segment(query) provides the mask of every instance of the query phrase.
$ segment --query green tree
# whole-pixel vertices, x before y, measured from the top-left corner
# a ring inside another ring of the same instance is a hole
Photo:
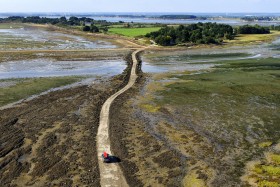
[[[168,27],[166,26],[161,28],[159,31],[153,32],[146,34],[146,37],[152,38],[156,42],[160,45],[173,45],[185,43],[190,42],[200,44],[211,44],[209,43],[217,44],[222,43],[223,39],[225,38],[230,39],[234,39],[235,33],[234,34],[234,29],[229,25],[213,23],[199,23],[195,24],[192,24],[187,26],[179,25],[181,26],[175,28],[173,27]]]
[[[90,29],[91,32],[95,33],[99,32],[99,28],[93,24],[91,24]]]
[[[91,27],[87,26],[85,26],[82,28],[84,29],[82,30],[87,32],[91,30]]]

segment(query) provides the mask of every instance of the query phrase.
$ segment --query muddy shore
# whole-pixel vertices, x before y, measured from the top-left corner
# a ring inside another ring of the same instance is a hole
[[[112,78],[111,80],[86,86],[80,86],[69,89],[56,91],[39,97],[11,108],[0,111],[0,184],[6,186],[29,186],[33,185],[46,186],[99,186],[100,182],[95,140],[99,122],[99,118],[101,106],[110,95],[114,93],[126,84],[128,78],[127,74],[130,70],[131,60],[127,57],[128,67],[121,75]]]

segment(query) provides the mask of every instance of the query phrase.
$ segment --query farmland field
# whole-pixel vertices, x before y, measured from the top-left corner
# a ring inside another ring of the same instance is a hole
[[[109,31],[111,33],[118,34],[130,37],[142,36],[147,35],[145,34],[152,32],[157,31],[161,28],[159,27],[149,27],[147,28],[110,28]]]

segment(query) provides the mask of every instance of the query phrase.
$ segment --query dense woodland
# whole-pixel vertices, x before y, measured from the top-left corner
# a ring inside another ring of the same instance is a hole
[[[266,27],[262,27],[258,25],[250,26],[252,25],[247,25],[241,26],[234,28],[231,25],[212,23],[196,23],[198,24],[193,24],[186,26],[181,25],[178,27],[164,27],[158,31],[146,34],[146,36],[152,39],[160,45],[165,46],[170,46],[174,45],[190,43],[195,44],[221,44],[224,39],[233,40],[236,34],[270,34],[270,28]],[[280,30],[280,26],[273,26],[273,29]]]
[[[3,21],[1,22],[7,21],[5,22],[12,21],[16,21],[24,23],[28,23],[45,24],[56,24],[73,25],[81,25],[82,22],[93,22],[94,20],[90,18],[83,17],[81,18],[73,17],[73,16],[68,19],[66,17],[54,18],[50,18],[35,16],[25,17],[15,16],[11,16],[13,17],[9,17],[1,20]]]
[[[218,44],[222,43],[223,39],[234,39],[234,29],[229,25],[213,23],[196,23],[198,24],[193,24],[186,26],[181,25],[178,27],[164,27],[158,31],[147,34],[146,37],[152,38],[155,42],[159,44],[159,45],[168,46],[186,43],[205,44]]]
[[[249,25],[243,25],[245,26],[241,26],[237,29],[237,33],[240,34],[268,34],[270,33],[270,29],[267,27],[262,27],[258,25],[253,26]]]

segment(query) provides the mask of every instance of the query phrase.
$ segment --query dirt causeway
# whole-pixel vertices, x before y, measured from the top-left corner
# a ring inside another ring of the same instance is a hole
[[[134,100],[140,95],[146,80],[145,74],[138,72],[138,79],[135,86],[117,98],[112,105],[110,115],[110,130],[111,148],[115,155],[118,155],[121,159],[120,165],[126,178],[127,182],[129,186],[181,186],[181,182],[185,173],[184,166],[185,168],[186,159],[179,154],[168,147],[151,134],[149,133],[149,129],[146,128],[149,123],[148,119],[138,110],[137,106],[134,106]]]

